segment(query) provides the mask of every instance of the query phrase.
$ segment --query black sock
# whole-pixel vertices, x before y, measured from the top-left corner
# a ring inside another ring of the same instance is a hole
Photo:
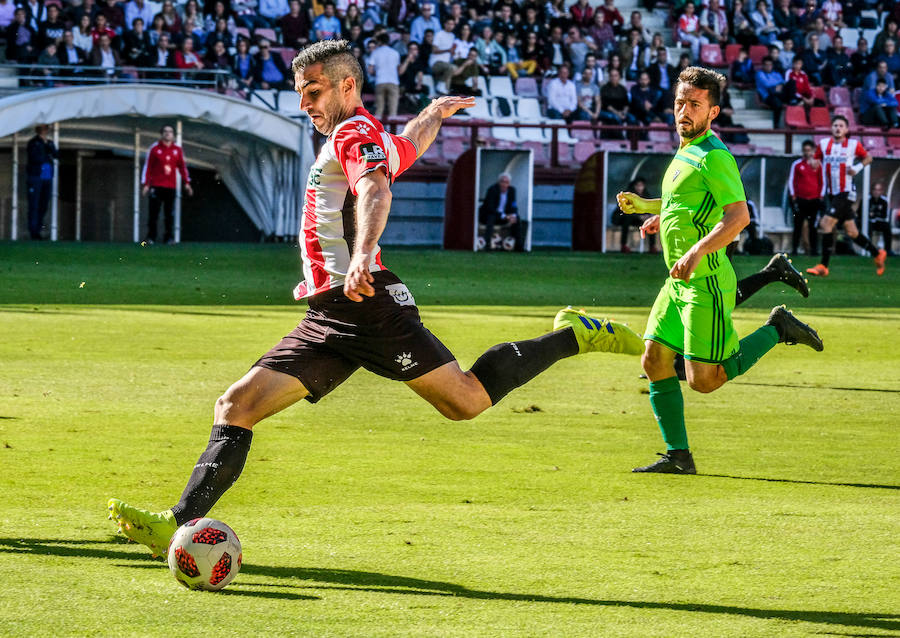
[[[493,405],[497,403],[512,390],[524,384],[545,370],[558,360],[578,353],[578,344],[572,328],[564,328],[530,340],[503,343],[494,346],[481,355],[470,370],[483,385]]]
[[[222,495],[230,488],[240,475],[248,454],[252,438],[252,430],[230,425],[213,425],[207,448],[200,457],[192,472],[187,485],[178,504],[171,509],[179,526],[188,520],[205,516]]]
[[[822,264],[827,267],[829,263],[834,247],[835,236],[833,232],[831,233],[822,233]]]
[[[764,269],[737,282],[736,300],[735,305],[739,305],[748,299],[762,288],[778,279],[777,271]]]
[[[865,250],[869,251],[869,252],[873,257],[877,255],[879,249],[870,241],[871,240],[860,232],[853,240],[856,244]]]

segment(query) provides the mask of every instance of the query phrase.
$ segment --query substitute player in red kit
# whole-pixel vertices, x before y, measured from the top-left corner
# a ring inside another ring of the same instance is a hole
[[[147,157],[142,174],[142,191],[144,196],[149,195],[148,230],[145,243],[152,244],[157,240],[157,226],[160,209],[164,211],[164,242],[173,243],[174,208],[177,187],[176,174],[180,171],[185,191],[189,196],[193,194],[182,148],[174,143],[175,133],[173,126],[165,125],[160,130],[161,138],[148,149]]]
[[[803,157],[794,161],[791,166],[787,184],[793,216],[792,254],[796,255],[801,241],[804,223],[807,225],[810,255],[818,255],[818,245],[816,227],[816,222],[823,205],[824,185],[821,162],[815,158],[816,150],[816,144],[811,140],[805,140],[802,144]]]
[[[830,259],[833,253],[835,240],[834,229],[840,223],[845,232],[857,245],[866,250],[874,257],[877,276],[884,273],[887,254],[885,250],[879,250],[866,236],[861,234],[856,226],[853,203],[856,199],[855,187],[852,178],[872,162],[872,158],[867,152],[860,141],[849,137],[848,132],[849,128],[847,119],[841,115],[837,115],[832,118],[832,137],[821,140],[816,148],[815,159],[821,162],[826,193],[831,197],[820,223],[822,234],[822,262],[810,268],[805,272],[818,276],[828,276]]]
[[[264,355],[216,401],[213,430],[208,445],[195,466],[179,502],[161,513],[136,509],[115,498],[109,501],[110,514],[127,536],[148,546],[156,555],[164,552],[175,529],[189,519],[204,516],[239,476],[249,451],[253,425],[303,399],[316,403],[361,367],[387,378],[402,381],[450,420],[471,419],[562,358],[594,350],[639,355],[644,348],[640,337],[625,326],[566,308],[557,314],[553,331],[534,339],[498,344],[481,355],[469,371],[464,372],[452,354],[422,323],[413,296],[404,283],[384,265],[378,243],[390,212],[392,182],[433,143],[443,119],[475,103],[472,97],[445,96],[434,101],[406,125],[401,135],[390,134],[363,108],[361,98],[362,70],[344,41],[320,41],[299,52],[292,65],[301,106],[319,132],[328,136],[309,172],[299,243],[305,279],[295,290],[295,297],[308,300],[309,308],[301,324]]]

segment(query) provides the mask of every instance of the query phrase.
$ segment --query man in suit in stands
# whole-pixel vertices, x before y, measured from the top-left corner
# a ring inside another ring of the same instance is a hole
[[[519,219],[516,197],[516,189],[510,184],[511,176],[504,172],[498,177],[498,182],[489,187],[479,211],[479,222],[485,225],[485,251],[492,250],[491,242],[495,226],[499,224],[508,224],[510,236],[515,238],[515,250],[520,251],[524,250],[525,231],[527,222]]]

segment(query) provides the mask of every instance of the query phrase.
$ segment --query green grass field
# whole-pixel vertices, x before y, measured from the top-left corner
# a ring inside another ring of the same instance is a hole
[[[78,246],[0,243],[0,636],[576,636],[695,637],[900,636],[900,262],[876,279],[869,259],[838,257],[827,281],[813,281],[809,300],[775,284],[734,313],[742,335],[759,326],[772,306],[783,302],[821,332],[826,352],[779,346],[750,372],[710,396],[685,391],[688,428],[700,475],[692,477],[630,474],[663,449],[636,358],[598,354],[564,360],[472,422],[447,422],[403,385],[361,372],[316,406],[298,405],[260,424],[242,478],[210,513],[234,527],[243,542],[245,568],[223,594],[190,592],[177,585],[162,562],[115,536],[104,505],[110,495],[159,510],[174,504],[208,436],[214,401],[257,357],[295,326],[304,309],[289,298],[300,271],[296,252],[287,245]],[[641,327],[665,273],[661,258],[549,252],[525,255],[386,250],[385,260],[411,287],[427,324],[468,367],[483,350],[499,341],[546,332],[558,306],[572,303]],[[764,264],[763,258],[738,258],[739,277]]]

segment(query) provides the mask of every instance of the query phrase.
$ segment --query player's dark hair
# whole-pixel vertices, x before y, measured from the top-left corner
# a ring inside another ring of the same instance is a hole
[[[324,40],[315,43],[301,50],[293,60],[291,66],[292,73],[296,74],[311,65],[322,63],[324,75],[328,78],[333,87],[337,87],[342,80],[349,76],[355,80],[357,97],[361,95],[363,80],[363,74],[359,62],[349,49],[349,43],[345,40]]]
[[[686,68],[679,74],[678,83],[693,87],[699,89],[708,91],[709,101],[712,107],[719,105],[721,95],[726,83],[726,77],[710,69],[695,66],[691,66]]]
[[[849,128],[849,123],[848,119],[844,115],[838,114],[833,116],[831,121],[833,125],[833,123],[838,120],[842,120]]]
[[[159,131],[161,135],[162,135],[167,128],[172,129],[173,133],[175,132],[175,128],[170,124],[165,124],[163,125],[162,125]]]
[[[815,144],[813,140],[807,139],[802,142],[802,148],[811,147],[815,147]]]

